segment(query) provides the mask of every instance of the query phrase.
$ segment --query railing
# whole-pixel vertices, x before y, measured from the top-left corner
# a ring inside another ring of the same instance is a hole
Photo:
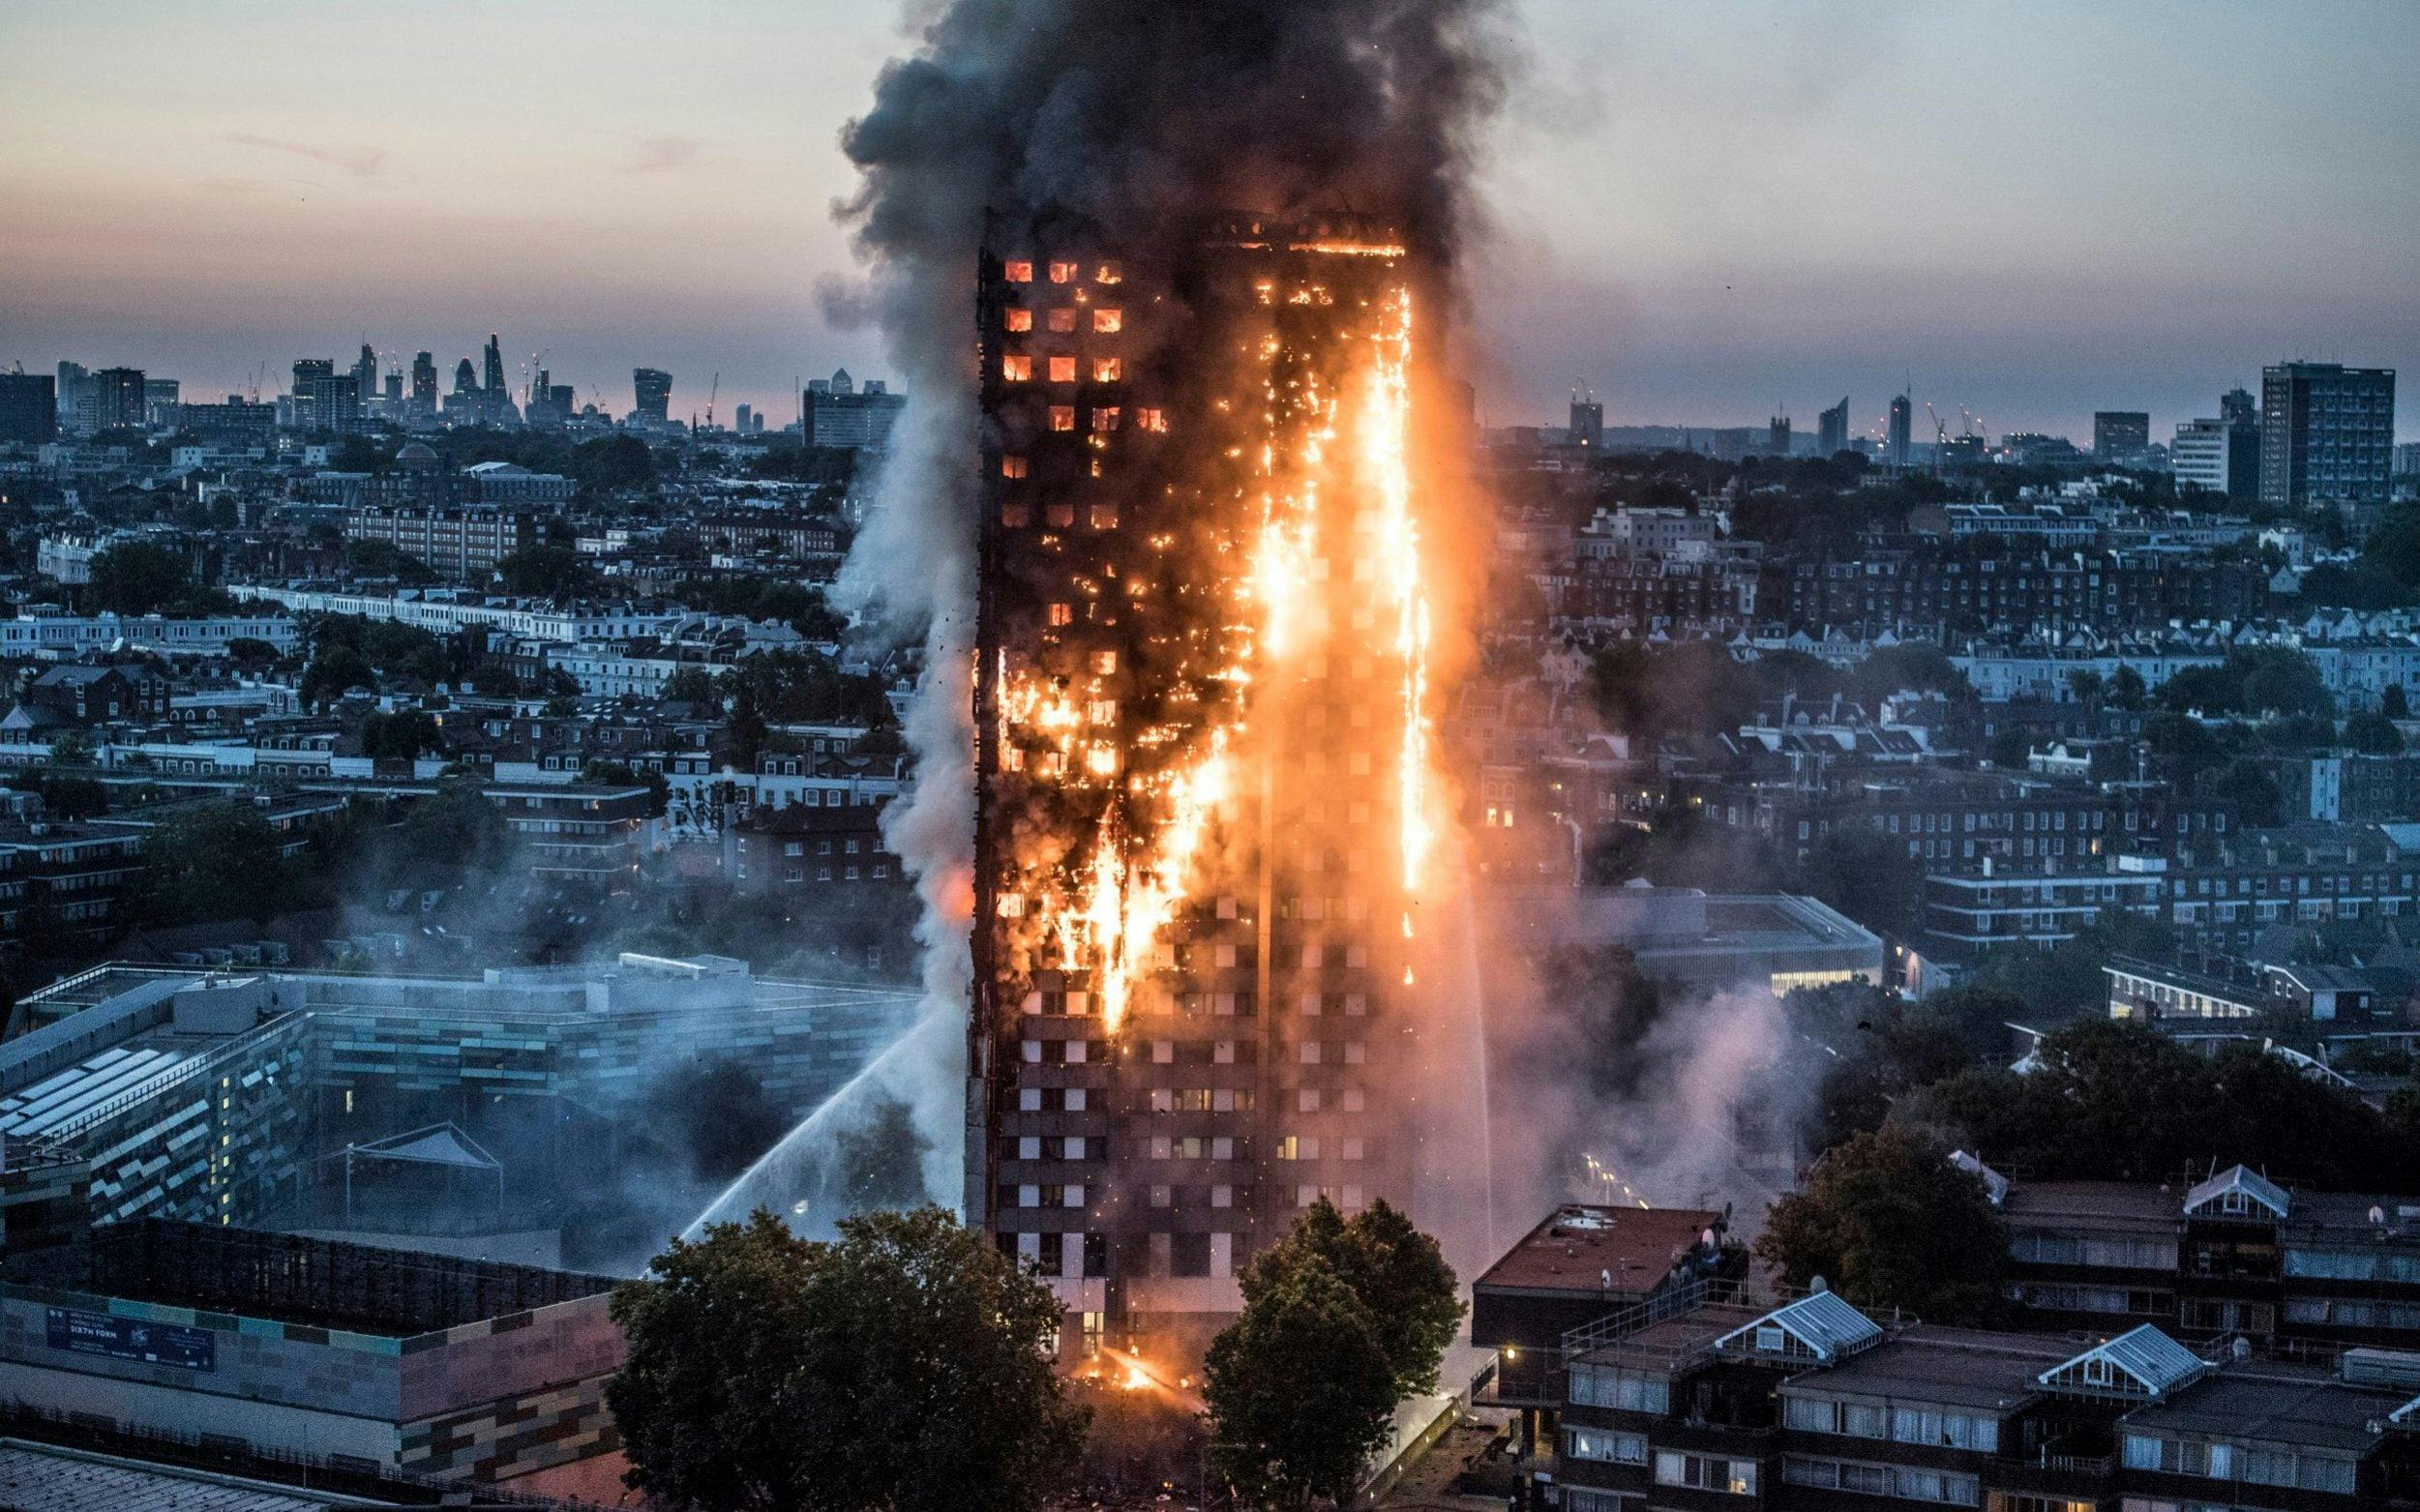
[[[1713,1302],[1737,1300],[1745,1292],[1741,1283],[1702,1276],[1684,1285],[1657,1294],[1584,1326],[1568,1331],[1562,1336],[1561,1350],[1563,1362],[1567,1365],[1581,1354]]]

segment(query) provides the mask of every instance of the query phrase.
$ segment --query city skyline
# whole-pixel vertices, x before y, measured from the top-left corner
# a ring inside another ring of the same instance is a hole
[[[1489,423],[1555,423],[1575,381],[1606,402],[1606,424],[1748,425],[1786,411],[1803,427],[1846,391],[1851,435],[1871,433],[1903,374],[1947,416],[1965,405],[1991,429],[2086,435],[2096,409],[2149,410],[2156,440],[2284,359],[2420,366],[2420,316],[2394,293],[2420,279],[2393,177],[2420,138],[2420,112],[2393,65],[2420,37],[2420,11],[2380,4],[2261,15],[2146,5],[2107,18],[2077,5],[1940,15],[1889,6],[1775,19],[1761,11],[1530,0],[1516,8],[1529,63],[1507,118],[1479,147],[1494,234],[1471,261],[1468,371]],[[103,18],[38,3],[0,16],[0,76],[21,107],[0,133],[0,190],[42,212],[0,231],[15,296],[0,313],[0,364],[136,366],[208,397],[370,341],[392,361],[427,347],[444,371],[502,331],[509,371],[539,349],[582,400],[625,413],[633,367],[672,371],[674,415],[700,410],[720,371],[719,415],[745,401],[780,423],[794,417],[793,379],[841,368],[878,376],[894,368],[872,330],[840,320],[856,269],[826,208],[851,181],[835,138],[898,40],[886,14],[837,20],[751,6],[665,37],[628,8],[313,15],[238,49],[203,15],[138,4]]]

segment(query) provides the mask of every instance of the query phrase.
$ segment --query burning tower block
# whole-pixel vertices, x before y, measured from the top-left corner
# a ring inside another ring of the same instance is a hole
[[[1236,215],[1207,224],[1183,257],[1128,258],[1073,221],[995,222],[981,256],[978,299],[983,521],[975,706],[979,792],[967,1194],[970,1215],[1050,1279],[1069,1313],[1066,1340],[1195,1353],[1240,1306],[1239,1273],[1320,1196],[1350,1211],[1382,1197],[1404,1202],[1412,1165],[1399,1090],[1418,895],[1429,827],[1428,619],[1411,456],[1417,279],[1394,228],[1345,215],[1294,223]]]

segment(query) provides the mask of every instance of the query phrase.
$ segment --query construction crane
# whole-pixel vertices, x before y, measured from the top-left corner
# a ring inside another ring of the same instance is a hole
[[[708,401],[704,414],[704,429],[710,432],[714,428],[714,410],[716,398],[719,397],[719,371],[714,373]]]

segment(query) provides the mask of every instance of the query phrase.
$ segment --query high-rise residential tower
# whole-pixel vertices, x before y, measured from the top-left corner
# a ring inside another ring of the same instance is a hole
[[[1848,420],[1849,399],[1845,395],[1837,405],[1820,412],[1818,418],[1818,455],[1827,460],[1848,447]]]
[[[1908,465],[1912,443],[1912,403],[1909,396],[1903,393],[1892,399],[1889,409],[1885,460],[1894,468],[1903,468]]]
[[[92,376],[94,400],[93,428],[98,430],[142,427],[146,424],[145,376],[141,371],[129,368],[111,368],[98,371]]]
[[[1339,215],[1308,224],[1220,219],[1171,267],[1126,261],[1074,224],[995,225],[979,263],[983,499],[976,666],[977,815],[967,1207],[1002,1247],[1040,1268],[1069,1315],[1063,1337],[1193,1353],[1240,1305],[1238,1275],[1322,1195],[1349,1209],[1407,1195],[1411,1166],[1397,1057],[1407,1052],[1413,880],[1424,850],[1425,611],[1409,467],[1413,271],[1390,228]]]

